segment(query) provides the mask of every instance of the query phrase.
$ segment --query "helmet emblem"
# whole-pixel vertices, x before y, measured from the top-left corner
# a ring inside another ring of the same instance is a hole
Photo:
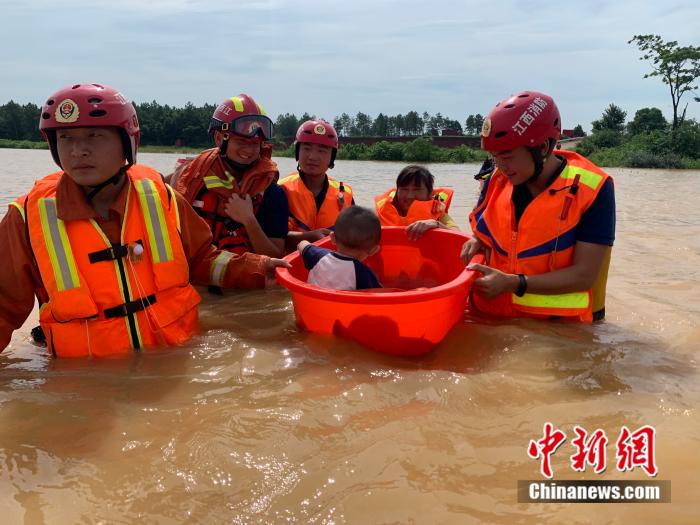
[[[486,118],[483,122],[481,133],[482,138],[483,137],[487,137],[490,135],[492,127],[491,120],[490,118]]]
[[[314,132],[318,135],[324,135],[326,132],[326,127],[321,124],[317,124],[314,128]]]
[[[55,112],[55,118],[57,122],[62,123],[72,123],[77,121],[79,117],[79,107],[72,99],[66,99],[59,103]]]

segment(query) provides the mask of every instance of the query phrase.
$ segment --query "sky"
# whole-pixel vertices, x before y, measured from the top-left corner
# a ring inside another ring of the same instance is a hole
[[[0,102],[41,103],[58,88],[80,82],[96,82],[114,86],[135,102],[156,101],[173,105],[215,103],[242,92],[253,96],[273,119],[280,113],[310,113],[330,120],[341,113],[396,114],[411,111],[438,113],[463,123],[469,114],[487,114],[499,100],[526,88],[551,94],[560,108],[564,129],[580,124],[587,130],[611,102],[625,109],[630,120],[638,108],[658,106],[669,120],[673,114],[668,87],[657,78],[642,78],[651,68],[636,47],[627,43],[633,35],[654,33],[683,45],[700,45],[700,2],[694,0],[656,2],[630,1],[556,1],[519,0],[486,2],[437,0],[230,0],[226,2],[195,0],[23,0],[0,0]],[[687,95],[689,117],[700,119],[700,105]]]

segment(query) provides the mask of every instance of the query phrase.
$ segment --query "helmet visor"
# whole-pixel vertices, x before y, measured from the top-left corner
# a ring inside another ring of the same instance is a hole
[[[230,125],[230,130],[233,134],[245,137],[254,137],[260,133],[267,140],[271,140],[273,136],[273,123],[267,116],[261,115],[244,115],[233,120]]]

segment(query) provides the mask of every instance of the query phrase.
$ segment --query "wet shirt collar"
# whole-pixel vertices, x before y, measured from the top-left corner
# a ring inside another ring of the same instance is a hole
[[[93,219],[102,219],[93,207],[87,203],[85,193],[80,185],[76,183],[64,173],[57,184],[56,193],[57,214],[59,218],[65,221]],[[123,186],[119,194],[113,203],[109,206],[110,217],[115,213],[117,217],[122,217],[126,202],[126,192],[129,182],[127,181]]]

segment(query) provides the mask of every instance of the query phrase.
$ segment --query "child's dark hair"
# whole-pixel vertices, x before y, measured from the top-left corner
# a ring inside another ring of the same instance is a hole
[[[375,213],[367,208],[355,205],[352,205],[342,210],[337,218],[334,229],[336,241],[350,249],[357,249],[368,250],[379,244],[381,236],[381,225],[379,220]]]
[[[409,165],[402,169],[397,178],[396,183],[396,188],[407,186],[412,183],[419,185],[424,185],[427,187],[429,194],[432,194],[434,183],[434,177],[429,170],[422,166],[416,165]]]

